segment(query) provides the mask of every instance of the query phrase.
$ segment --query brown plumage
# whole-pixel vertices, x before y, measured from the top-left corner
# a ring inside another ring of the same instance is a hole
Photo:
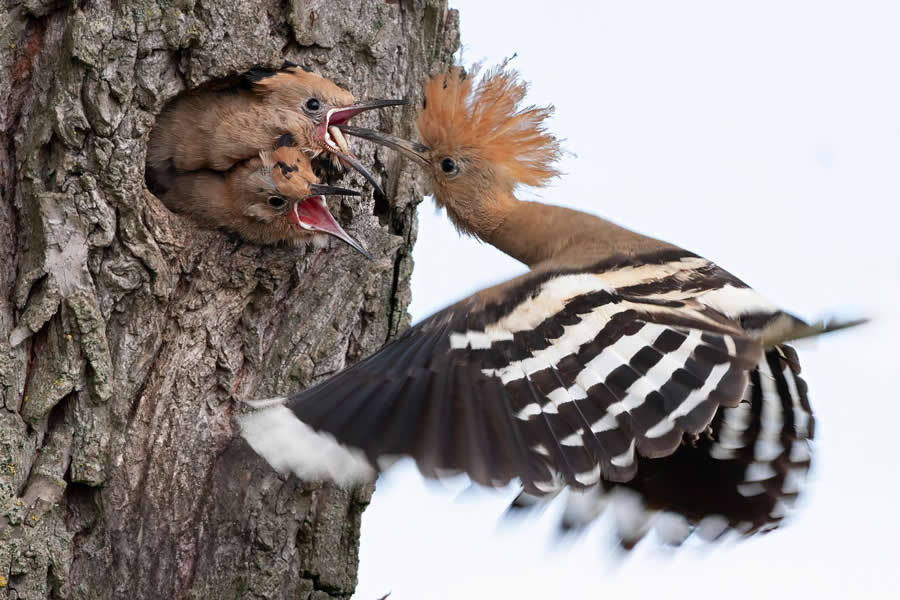
[[[426,108],[418,113],[417,126],[421,139],[430,149],[427,171],[431,172],[436,204],[447,209],[448,215],[458,228],[484,238],[497,228],[513,206],[511,193],[518,184],[540,186],[559,173],[553,165],[560,153],[558,141],[543,128],[543,121],[553,112],[551,107],[517,108],[526,91],[525,84],[517,80],[515,72],[499,69],[488,74],[477,84],[458,67],[431,79],[425,85]],[[454,165],[453,169],[444,161],[450,159]]]
[[[333,108],[344,108],[353,105],[355,101],[353,94],[320,75],[305,70],[299,67],[290,65],[275,72],[259,69],[248,72],[245,76],[253,90],[262,100],[265,105],[279,107],[288,107],[294,110],[300,109],[317,123],[321,123],[326,112]],[[316,109],[305,106],[310,98],[318,99],[320,106]]]
[[[205,169],[173,175],[169,188],[161,197],[166,206],[175,212],[185,214],[207,227],[224,229],[238,234],[243,238],[257,243],[272,244],[283,242],[295,244],[308,243],[322,247],[327,239],[326,234],[336,237],[367,256],[367,252],[345,232],[329,212],[321,194],[359,195],[358,192],[319,184],[307,156],[300,148],[293,146],[282,146],[274,150],[263,151],[256,157],[238,162],[226,173]]]
[[[541,187],[560,174],[555,165],[561,154],[560,142],[546,129],[546,120],[553,114],[553,107],[522,106],[528,85],[504,63],[477,80],[475,74],[466,74],[458,66],[425,82],[424,107],[418,112],[417,127],[423,145],[378,132],[351,126],[339,126],[344,132],[395,148],[424,168],[430,177],[436,205],[446,209],[449,218],[459,230],[477,237],[529,265],[557,260],[562,264],[587,263],[612,253],[632,254],[652,248],[673,246],[618,226],[596,216],[556,206],[518,200],[513,193],[519,185]]]
[[[242,418],[242,435],[273,467],[305,477],[326,476],[343,483],[369,478],[401,456],[412,456],[423,474],[430,477],[462,472],[481,485],[502,486],[517,479],[525,489],[516,506],[551,498],[567,486],[573,491],[563,522],[567,528],[583,527],[599,514],[610,490],[631,495],[630,516],[619,522],[619,537],[627,548],[642,537],[658,511],[673,512],[682,524],[668,541],[679,544],[693,528],[720,533],[729,526],[745,534],[777,527],[799,492],[809,466],[814,421],[796,353],[779,341],[835,329],[848,324],[808,326],[764,299],[736,277],[707,260],[681,248],[619,227],[594,215],[547,204],[519,201],[513,193],[518,185],[542,185],[555,175],[560,144],[544,127],[551,108],[520,107],[527,87],[504,65],[488,73],[477,83],[456,69],[428,80],[417,124],[423,144],[345,125],[343,131],[395,148],[422,166],[430,177],[435,199],[458,227],[531,266],[530,272],[464,299],[416,325],[381,350],[326,381]]]
[[[541,186],[560,173],[554,166],[560,155],[560,144],[543,123],[554,112],[552,107],[519,107],[526,94],[527,85],[518,78],[518,74],[501,66],[489,72],[476,84],[473,74],[466,75],[459,66],[428,80],[425,85],[425,106],[417,115],[417,129],[422,142],[430,148],[433,156],[458,156],[461,162],[474,162],[491,166],[497,186],[510,193],[517,184]],[[441,197],[452,197],[451,180],[434,179],[437,186],[448,186]]]
[[[312,157],[324,152],[333,154],[356,169],[380,190],[374,178],[353,156],[346,142],[333,127],[366,110],[405,103],[401,100],[380,100],[356,103],[351,93],[319,75],[305,71],[294,65],[287,64],[279,70],[256,69],[243,74],[244,85],[221,89],[205,89],[188,92],[173,100],[159,116],[148,141],[146,174],[149,188],[156,193],[164,193],[173,174],[204,169],[226,171],[239,161],[252,158],[261,150],[272,149],[282,134],[290,134],[298,145]]]

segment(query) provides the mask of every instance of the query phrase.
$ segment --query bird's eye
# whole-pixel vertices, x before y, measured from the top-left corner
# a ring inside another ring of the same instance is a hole
[[[452,158],[446,157],[441,160],[440,166],[443,172],[449,175],[456,174],[459,170],[458,166]]]
[[[281,209],[285,207],[287,203],[285,199],[280,196],[275,195],[268,197],[267,203],[273,208],[277,209]]]
[[[321,108],[321,104],[319,100],[315,98],[311,98],[306,101],[305,105],[308,110],[313,112],[317,111]]]

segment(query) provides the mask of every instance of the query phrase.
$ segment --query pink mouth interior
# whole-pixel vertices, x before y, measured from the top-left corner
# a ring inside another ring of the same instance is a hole
[[[354,108],[347,108],[345,109],[341,109],[334,112],[329,120],[329,125],[339,125],[346,124],[351,118],[364,111],[366,109]]]
[[[287,216],[291,223],[305,230],[319,231],[336,237],[349,245],[371,260],[371,255],[363,247],[344,231],[331,214],[322,196],[312,196],[295,203]]]
[[[322,196],[314,196],[295,203],[293,209],[288,216],[290,221],[296,225],[334,234],[343,232],[339,225],[331,214]]]
[[[327,127],[346,124],[351,118],[364,111],[364,108],[347,108],[334,111],[327,120],[318,126],[318,132],[322,140],[324,140],[327,132]]]

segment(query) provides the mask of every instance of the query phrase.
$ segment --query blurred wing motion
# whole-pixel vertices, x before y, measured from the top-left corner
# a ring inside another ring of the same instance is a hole
[[[525,489],[517,507],[554,495],[567,485],[573,489],[564,525],[579,528],[598,514],[612,488],[627,488],[639,515],[627,518],[619,533],[627,546],[642,536],[657,510],[676,514],[685,534],[709,517],[748,533],[779,522],[808,468],[813,419],[794,351],[785,345],[764,349],[761,340],[772,327],[782,332],[805,324],[770,305],[740,281],[708,261],[684,251],[668,249],[644,256],[615,258],[579,270],[541,267],[495,288],[485,290],[428,318],[370,357],[321,384],[289,397],[283,405],[271,406],[242,417],[242,435],[274,468],[304,477],[323,476],[345,483],[369,477],[401,456],[412,456],[425,476],[434,477],[463,472],[480,485],[501,486],[517,478]]]

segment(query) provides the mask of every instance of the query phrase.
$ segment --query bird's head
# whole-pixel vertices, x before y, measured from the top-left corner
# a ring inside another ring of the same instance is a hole
[[[259,157],[238,163],[226,176],[231,204],[230,211],[240,221],[236,228],[245,238],[264,243],[287,242],[296,243],[309,242],[319,245],[326,239],[322,234],[336,237],[369,258],[369,253],[343,229],[330,212],[324,199],[323,194],[359,196],[357,191],[317,183],[309,159],[298,146],[284,145],[272,151],[261,151]]]
[[[559,173],[554,166],[560,155],[559,141],[545,129],[545,121],[552,113],[552,107],[522,106],[528,86],[505,62],[476,80],[475,74],[466,75],[458,66],[431,78],[425,83],[423,107],[418,111],[417,128],[422,143],[411,142],[384,133],[343,125],[339,128],[345,132],[394,148],[423,167],[431,179],[435,202],[446,209],[453,222],[462,230],[471,230],[470,223],[488,221],[500,214],[497,204],[504,202],[518,185],[542,186]]]
[[[296,140],[302,147],[314,155],[327,152],[358,171],[383,195],[378,183],[353,154],[338,126],[347,124],[351,118],[363,112],[379,108],[407,104],[405,99],[380,99],[357,102],[352,94],[324,77],[306,70],[292,63],[287,62],[280,70],[254,69],[244,74],[245,82],[270,105],[289,109],[305,116],[312,124],[310,139]]]

